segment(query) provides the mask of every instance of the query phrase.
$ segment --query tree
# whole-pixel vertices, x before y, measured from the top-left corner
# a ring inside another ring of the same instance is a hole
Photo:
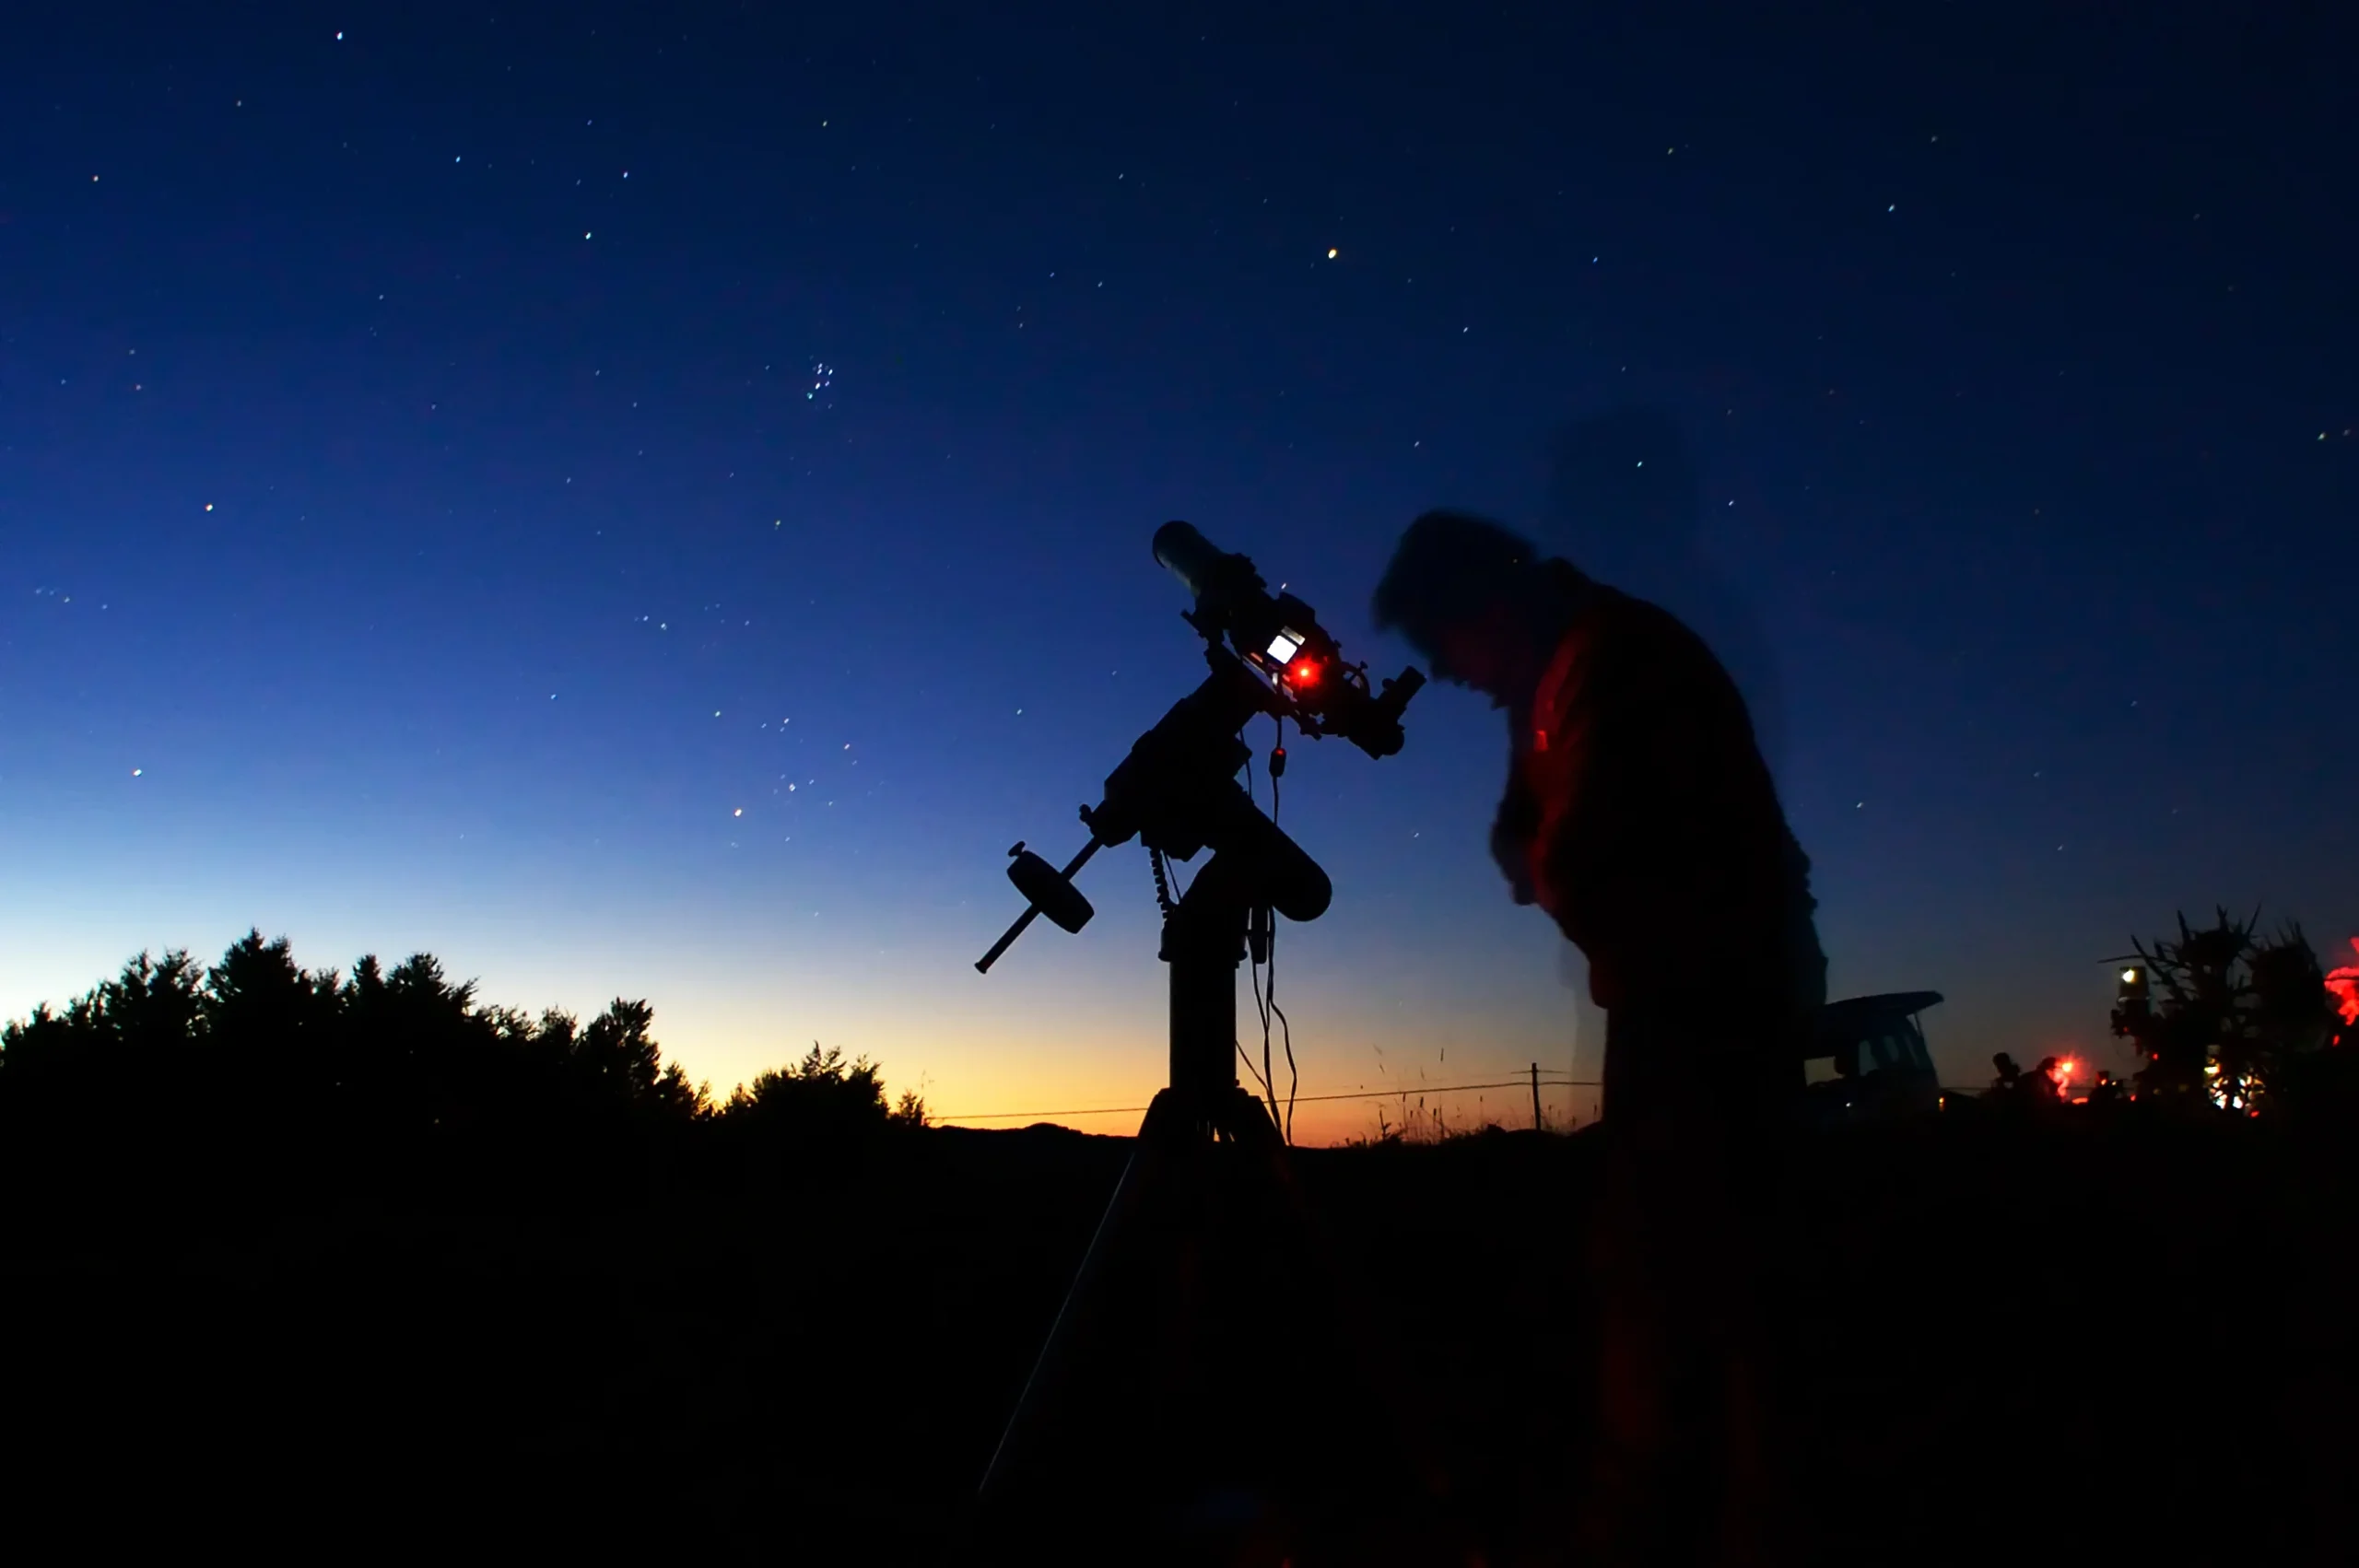
[[[478,1003],[475,982],[452,982],[435,955],[418,952],[390,968],[365,954],[345,973],[302,969],[287,940],[251,929],[207,967],[180,950],[138,954],[116,975],[57,1009],[44,1003],[0,1029],[0,1181],[145,1196],[195,1188],[215,1176],[308,1189],[335,1174],[469,1191],[485,1183],[528,1183],[573,1196],[640,1190],[659,1173],[695,1167],[697,1151],[748,1137],[769,1150],[839,1148],[883,1129],[926,1125],[924,1099],[909,1091],[891,1107],[876,1064],[817,1044],[799,1063],[758,1076],[716,1112],[707,1088],[662,1056],[649,1001],[618,997],[587,1024],[554,1007],[539,1013]]]
[[[2150,1007],[2123,1006],[2114,1012],[2115,1032],[2134,1041],[2147,1063],[2137,1075],[2141,1094],[2163,1102],[2254,1112],[2293,1061],[2330,1043],[2334,1013],[2322,968],[2297,923],[2290,923],[2272,940],[2256,936],[2259,915],[2239,921],[2219,908],[2213,927],[2197,930],[2178,914],[2179,937],[2148,945],[2133,938],[2133,948],[2159,993]]]
[[[151,1065],[174,1059],[197,1040],[202,1014],[204,972],[183,949],[170,949],[158,961],[144,951],[126,965],[116,979],[104,983],[98,991],[98,1016],[103,1039],[124,1059]]]
[[[198,1002],[209,1084],[218,1097],[261,1102],[274,1115],[299,1115],[335,1087],[339,1038],[335,977],[311,976],[297,965],[285,936],[265,942],[252,927],[206,973]]]
[[[767,1139],[781,1137],[799,1141],[837,1141],[888,1127],[892,1117],[879,1068],[866,1057],[847,1059],[840,1047],[823,1047],[816,1042],[801,1061],[788,1068],[767,1071],[734,1089],[720,1113],[723,1123]]]
[[[644,1000],[634,1001],[617,998],[581,1033],[573,1047],[572,1059],[580,1070],[618,1099],[628,1101],[652,1097],[660,1074],[660,1052],[650,1033],[653,1010]]]

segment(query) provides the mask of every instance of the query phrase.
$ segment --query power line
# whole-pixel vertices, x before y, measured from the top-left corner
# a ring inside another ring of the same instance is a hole
[[[1366,1099],[1404,1098],[1411,1094],[1436,1094],[1507,1088],[1530,1088],[1533,1080],[1528,1075],[1514,1080],[1493,1082],[1439,1085],[1419,1085],[1380,1090],[1295,1096],[1298,1103]],[[1126,1114],[1143,1114],[1149,1106],[1136,1106],[951,1115],[939,1113],[933,1119],[945,1122]],[[1542,1087],[1602,1087],[1598,1082],[1562,1078],[1543,1074],[1539,1081]]]

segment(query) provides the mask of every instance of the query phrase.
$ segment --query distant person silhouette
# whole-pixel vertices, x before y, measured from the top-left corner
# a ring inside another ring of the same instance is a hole
[[[2020,1092],[2022,1071],[2010,1053],[2002,1051],[1994,1054],[1992,1059],[1995,1073],[1992,1088],[1994,1093],[2004,1094]]]
[[[1549,534],[1573,549],[1588,572],[1676,614],[1715,653],[1745,699],[1758,750],[1775,778],[1786,764],[1787,727],[1781,681],[1769,637],[1741,589],[1704,554],[1700,532],[1704,506],[1698,480],[1675,419],[1649,408],[1626,408],[1568,423],[1551,436],[1545,521]]]
[[[1771,1216],[1766,1172],[1779,1124],[1801,1105],[1803,1059],[1824,1001],[1825,962],[1815,931],[1808,861],[1790,830],[1737,687],[1704,643],[1672,614],[1602,582],[1495,523],[1454,512],[1428,512],[1405,532],[1374,598],[1375,624],[1402,633],[1425,656],[1436,677],[1487,694],[1508,716],[1511,766],[1489,845],[1519,903],[1539,905],[1589,959],[1590,995],[1607,1014],[1602,1106],[1608,1176],[1593,1243],[1602,1299],[1600,1450],[1584,1503],[1589,1559],[1620,1562],[1672,1555],[1726,1562],[1773,1561],[1784,1533],[1776,1501],[1759,1282]]]

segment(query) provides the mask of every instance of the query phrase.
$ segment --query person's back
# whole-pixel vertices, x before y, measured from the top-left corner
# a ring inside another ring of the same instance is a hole
[[[1806,1032],[1825,999],[1825,959],[1816,938],[1807,859],[1790,831],[1733,681],[1697,637],[1666,611],[1547,562],[1574,611],[1534,696],[1529,731],[1499,819],[1522,823],[1532,896],[1590,959],[1592,999],[1621,1023],[1622,1050],[1607,1050],[1605,1107],[1632,1113],[1696,1095],[1779,1098],[1799,1092]],[[1640,1042],[1639,1021],[1676,1021],[1684,1059]]]
[[[1376,598],[1378,626],[1401,627],[1426,656],[1437,677],[1484,691],[1509,714],[1512,766],[1490,844],[1520,902],[1540,905],[1590,960],[1592,995],[1607,1013],[1603,1129],[1608,1156],[1590,1253],[1600,1316],[1598,1445],[1585,1500],[1584,1546],[1590,1560],[1771,1561],[1780,1556],[1782,1486],[1769,1475],[1779,1449],[1769,1388],[1763,1257],[1776,1223],[1774,1169],[1780,1111],[1801,1098],[1803,1054],[1825,991],[1806,860],[1790,830],[1735,685],[1702,641],[1664,610],[1595,581],[1483,520],[1427,513],[1405,535]]]

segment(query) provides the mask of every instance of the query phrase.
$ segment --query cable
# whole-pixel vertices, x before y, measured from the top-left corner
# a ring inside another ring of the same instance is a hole
[[[1261,1086],[1264,1097],[1269,1096],[1270,1093],[1266,1078],[1263,1072],[1255,1067],[1250,1057],[1246,1051],[1242,1041],[1237,1041],[1236,1046],[1238,1058],[1257,1084]]]
[[[1250,977],[1254,1003],[1262,1024],[1262,1062],[1256,1070],[1241,1040],[1238,1044],[1238,1054],[1258,1084],[1274,1127],[1285,1136],[1291,1118],[1282,1114],[1273,1084],[1273,1071],[1271,1057],[1271,1007],[1264,994],[1261,977],[1262,959],[1251,958]],[[1250,918],[1265,930],[1265,942],[1273,935],[1274,913],[1264,908],[1252,911]],[[1250,746],[1241,768],[1250,803],[1258,804],[1254,790]],[[1273,777],[1273,811],[1275,806],[1275,785]],[[1245,738],[1240,729],[1239,741]]]
[[[1262,1025],[1262,1063],[1255,1077],[1262,1089],[1264,1100],[1274,1127],[1284,1134],[1285,1126],[1274,1091],[1271,1050],[1271,1013],[1261,978],[1262,968],[1273,940],[1274,915],[1267,909],[1256,909],[1250,917],[1260,928],[1264,949],[1264,957],[1251,959],[1251,978],[1255,1005]]]
[[[1298,1095],[1300,1104],[1404,1097],[1410,1094],[1435,1094],[1494,1089],[1528,1087],[1532,1080],[1527,1075],[1510,1081],[1456,1084],[1402,1086],[1379,1090]],[[1150,1107],[1140,1106],[1071,1109],[940,1115],[937,1119],[947,1122],[1097,1115],[1142,1114]],[[1539,1081],[1543,1087],[1602,1087],[1601,1082],[1558,1077],[1543,1073]]]
[[[1291,1119],[1297,1096],[1298,1072],[1291,1045],[1290,1025],[1284,1013],[1274,1001],[1274,967],[1273,964],[1271,973],[1271,1009],[1276,1015],[1280,1025],[1285,1057],[1289,1066],[1289,1090],[1286,1106],[1285,1141],[1291,1145]]]
[[[1289,1087],[1283,1132],[1285,1143],[1291,1145],[1291,1121],[1298,1086],[1298,1071],[1291,1045],[1290,1024],[1274,1000],[1274,955],[1276,919],[1273,910],[1268,925],[1266,1001],[1268,1012],[1273,1012],[1278,1018],[1289,1069]],[[1270,817],[1273,828],[1278,825],[1280,807],[1280,780],[1284,770],[1283,721],[1273,715],[1273,747],[1270,760],[1273,804]],[[1264,1016],[1264,1071],[1270,1071],[1268,1057],[1268,1016]]]
[[[1158,907],[1163,918],[1168,920],[1173,912],[1174,902],[1171,896],[1166,865],[1161,851],[1150,848],[1150,867],[1154,879]]]

